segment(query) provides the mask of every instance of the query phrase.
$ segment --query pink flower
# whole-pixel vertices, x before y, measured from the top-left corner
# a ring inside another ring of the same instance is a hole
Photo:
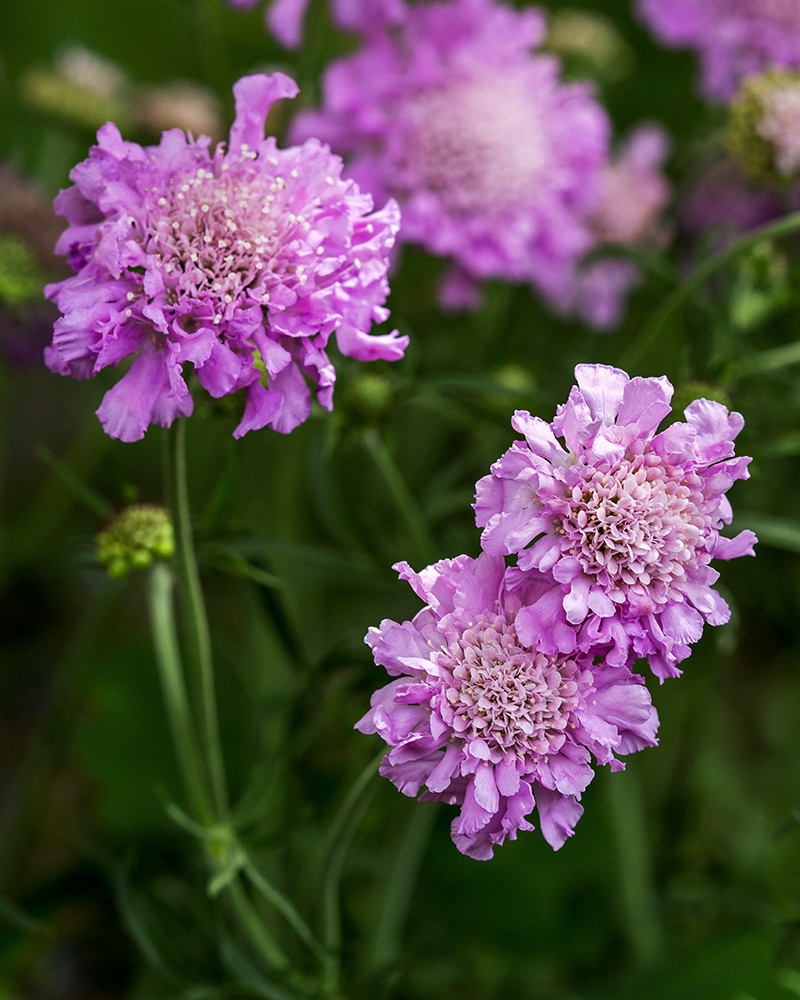
[[[386,25],[399,23],[405,17],[405,5],[403,0],[334,0],[332,10],[333,22],[343,29],[371,33]],[[302,28],[309,0],[272,0],[265,10],[265,26],[285,48],[298,49],[302,41]],[[229,5],[238,9],[249,10],[259,5],[262,0],[228,0]]]
[[[651,668],[661,679],[681,673],[675,664],[687,657],[705,622],[715,625],[729,620],[729,607],[712,586],[720,574],[709,565],[712,559],[753,555],[754,533],[745,530],[732,539],[720,535],[721,528],[733,519],[726,493],[735,480],[747,478],[749,458],[734,458],[734,440],[745,422],[718,402],[697,399],[685,411],[687,423],[674,423],[659,434],[655,430],[671,409],[672,387],[666,378],[629,378],[622,370],[600,365],[578,365],[575,386],[551,425],[518,410],[511,424],[526,440],[514,444],[477,485],[476,513],[485,551],[494,554],[518,553],[518,568],[549,575],[559,585],[517,614],[517,627],[541,636],[541,650],[547,654],[560,648],[558,635],[567,625],[578,629],[581,649],[606,641],[616,648],[606,656],[609,663],[626,663],[631,653],[649,657]]]
[[[387,619],[366,638],[376,659],[395,679],[373,696],[370,710],[355,727],[366,733],[378,733],[390,747],[380,769],[404,794],[461,806],[460,815],[452,821],[452,838],[460,851],[480,860],[492,857],[493,847],[533,827],[526,818],[536,807],[544,837],[553,848],[560,849],[582,813],[581,794],[593,777],[591,757],[617,771],[625,766],[615,757],[655,744],[658,719],[643,681],[626,668],[605,665],[601,645],[589,651],[578,650],[574,629],[565,628],[557,652],[541,651],[535,633],[518,631],[516,622],[520,606],[553,586],[539,575],[505,571],[504,559],[483,554],[477,561],[465,556],[436,563],[417,574],[403,562],[394,567],[427,605],[412,621],[399,624]]]
[[[312,400],[306,379],[315,384],[320,405],[331,409],[335,371],[324,350],[334,331],[340,351],[360,360],[399,359],[408,341],[394,333],[370,337],[370,326],[386,318],[387,261],[400,221],[395,202],[374,213],[371,198],[340,177],[341,161],[316,139],[282,151],[264,133],[265,116],[275,100],[297,94],[296,84],[284,74],[244,77],[235,85],[236,115],[227,149],[221,143],[212,154],[207,137],[195,140],[176,129],[164,133],[157,147],[124,142],[114,124],[103,125],[88,158],[70,173],[75,185],[58,194],[55,210],[70,222],[55,249],[67,255],[77,275],[45,289],[64,315],[56,322],[52,346],[44,354],[50,369],[84,379],[132,355],[137,355],[126,374],[105,396],[97,413],[107,433],[128,442],[140,439],[151,422],[167,426],[194,408],[182,368],[192,365],[202,386],[216,398],[244,389],[247,403],[235,436],[266,425],[287,433],[308,417]]]
[[[689,46],[699,50],[702,64],[702,90],[708,97],[725,100],[733,97],[742,78],[774,66],[800,68],[800,6],[796,0],[640,0],[640,9],[645,20],[662,42],[671,46]]]
[[[403,25],[373,35],[359,52],[332,65],[324,78],[322,111],[300,115],[293,136],[320,135],[349,158],[348,171],[379,200],[390,194],[403,206],[401,238],[451,260],[457,268],[442,293],[448,306],[466,306],[477,301],[469,286],[491,277],[531,283],[547,298],[557,302],[567,291],[574,265],[596,243],[587,220],[597,206],[603,170],[608,159],[609,119],[586,83],[562,83],[559,63],[553,56],[531,53],[544,37],[544,18],[538,9],[517,10],[491,0],[451,0],[410,5]]]

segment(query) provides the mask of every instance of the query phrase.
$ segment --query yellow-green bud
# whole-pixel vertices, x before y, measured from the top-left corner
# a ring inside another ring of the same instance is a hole
[[[566,9],[555,12],[549,19],[546,47],[562,59],[570,76],[594,76],[604,80],[613,81],[623,78],[630,68],[632,60],[630,49],[610,20],[592,11]]]
[[[350,406],[364,417],[378,417],[390,407],[392,396],[392,386],[388,379],[379,373],[361,373],[349,383],[346,393],[346,399]]]
[[[730,407],[730,398],[726,390],[719,386],[700,381],[690,381],[677,387],[672,403],[673,411],[680,414],[694,401],[698,399],[706,399],[719,402],[726,406]]]
[[[731,106],[728,129],[728,149],[749,179],[756,184],[765,184],[779,188],[785,188],[800,178],[800,74],[790,70],[771,70],[758,75],[746,78]]]
[[[98,559],[112,577],[119,580],[134,569],[146,569],[157,559],[170,559],[174,553],[174,537],[172,524],[165,508],[151,504],[134,504],[124,509],[97,538]]]
[[[43,287],[45,280],[41,272],[33,249],[21,238],[13,233],[0,233],[0,300],[9,305],[17,305],[25,301],[42,298]]]

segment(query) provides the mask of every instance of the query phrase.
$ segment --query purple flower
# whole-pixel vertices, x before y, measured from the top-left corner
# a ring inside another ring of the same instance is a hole
[[[702,88],[707,97],[727,100],[733,96],[742,78],[773,66],[800,68],[800,6],[796,0],[639,0],[643,17],[662,42],[671,46],[689,46],[700,50],[703,71]]]
[[[391,201],[380,211],[371,213],[372,199],[340,176],[342,162],[316,139],[282,151],[264,133],[265,116],[274,101],[298,93],[290,77],[277,73],[243,78],[235,85],[236,115],[226,152],[222,143],[212,154],[205,136],[195,141],[177,129],[165,132],[158,147],[144,147],[123,140],[114,124],[103,125],[88,158],[70,173],[75,185],[58,194],[55,209],[70,222],[55,249],[67,255],[77,275],[45,289],[64,315],[55,324],[53,344],[44,355],[52,371],[84,379],[139,352],[126,374],[105,396],[97,412],[107,433],[128,442],[140,439],[151,422],[169,426],[175,417],[191,414],[193,403],[182,369],[190,362],[202,386],[215,398],[245,389],[247,404],[234,436],[268,425],[287,433],[308,417],[312,400],[306,378],[316,385],[318,402],[331,409],[335,371],[324,350],[334,330],[341,353],[363,360],[400,358],[408,342],[395,334],[368,336],[372,322],[386,319],[387,259],[400,221],[397,205]]]
[[[617,155],[603,170],[598,203],[589,220],[592,233],[599,243],[658,249],[663,248],[670,236],[661,216],[671,196],[671,187],[661,170],[670,150],[669,138],[661,127],[650,123],[635,128],[622,144]],[[561,304],[563,312],[577,314],[592,326],[601,329],[617,326],[622,317],[624,301],[641,280],[640,269],[630,260],[609,258],[577,268]]]
[[[593,777],[591,757],[617,771],[625,766],[615,757],[655,744],[658,719],[643,681],[624,666],[612,667],[602,662],[603,647],[579,651],[574,630],[566,628],[559,651],[544,653],[533,630],[516,628],[520,606],[553,586],[544,577],[505,569],[504,559],[483,554],[477,561],[465,556],[439,562],[417,574],[403,562],[394,567],[427,605],[411,622],[384,621],[366,636],[376,659],[395,679],[373,695],[370,710],[355,727],[364,733],[378,733],[390,747],[380,769],[405,795],[434,800],[462,806],[450,829],[457,849],[477,859],[492,858],[493,846],[533,828],[526,818],[536,806],[544,839],[556,850],[561,847],[581,815],[580,795]]]
[[[518,626],[541,633],[541,649],[547,653],[561,648],[559,636],[567,626],[578,628],[581,649],[603,641],[615,644],[607,662],[626,663],[631,653],[648,657],[653,670],[661,679],[681,673],[675,664],[689,656],[691,644],[700,638],[704,622],[721,625],[731,616],[727,604],[712,587],[719,575],[709,564],[712,559],[753,555],[754,533],[745,530],[731,540],[719,532],[733,517],[726,493],[735,480],[747,478],[749,458],[734,458],[734,440],[745,421],[719,403],[700,398],[685,409],[686,423],[675,423],[657,435],[657,427],[671,409],[672,386],[666,378],[630,378],[621,370],[601,365],[579,365],[576,369],[577,384],[551,424],[518,410],[511,424],[526,440],[514,444],[477,485],[476,511],[484,549],[491,554],[517,553],[520,570],[550,574],[559,586],[519,612]]]
[[[465,305],[476,299],[466,286],[493,277],[533,283],[545,296],[555,301],[565,294],[574,265],[595,242],[587,220],[597,203],[603,168],[607,162],[610,127],[607,116],[586,83],[561,83],[557,59],[530,51],[544,40],[544,18],[538,9],[519,11],[490,0],[452,0],[411,5],[400,28],[374,35],[359,53],[332,64],[324,78],[322,111],[300,115],[294,129],[295,138],[318,133],[349,158],[349,173],[378,199],[393,194],[404,210],[400,237],[454,261],[458,276],[443,289],[447,305]]]
[[[374,32],[384,26],[401,22],[406,14],[403,0],[333,0],[332,12],[334,23],[342,28],[367,33]],[[273,0],[265,12],[265,23],[267,28],[285,48],[296,49],[301,45],[303,23],[310,0]],[[243,10],[249,10],[257,6],[262,0],[227,0],[231,7]]]

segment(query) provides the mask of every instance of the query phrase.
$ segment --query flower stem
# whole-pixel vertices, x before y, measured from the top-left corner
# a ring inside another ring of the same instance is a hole
[[[657,961],[663,953],[663,933],[656,906],[652,875],[652,867],[639,776],[629,762],[625,772],[605,775],[612,823],[618,849],[621,888],[627,935],[636,960],[640,966],[647,966]]]
[[[185,447],[185,420],[177,419],[168,432],[168,454],[167,467],[168,497],[174,526],[176,547],[175,560],[187,618],[187,635],[191,663],[199,680],[201,704],[201,736],[212,792],[213,803],[218,819],[225,820],[229,811],[226,779],[220,739],[210,635],[205,604],[195,555],[187,486]]]
[[[744,235],[697,267],[686,281],[665,298],[649,324],[623,355],[620,364],[627,372],[635,368],[668,324],[693,294],[712,276],[761,241],[787,235],[800,230],[800,211],[789,215],[767,224]]]
[[[414,805],[411,818],[398,849],[387,882],[385,894],[378,921],[372,951],[371,963],[374,969],[384,969],[394,965],[400,954],[402,936],[419,871],[438,810],[435,804],[418,802]]]
[[[166,563],[157,561],[150,570],[147,587],[148,609],[163,693],[174,744],[185,788],[193,810],[201,823],[210,824],[213,820],[213,813],[205,787],[188,697],[185,685],[177,640],[172,600],[174,581],[173,573]]]
[[[386,751],[384,747],[380,752],[362,771],[347,794],[332,824],[322,886],[323,944],[327,952],[324,974],[324,988],[326,997],[336,997],[340,996],[340,954],[342,943],[341,917],[339,892],[342,872],[347,853],[358,825],[375,790],[374,779]]]

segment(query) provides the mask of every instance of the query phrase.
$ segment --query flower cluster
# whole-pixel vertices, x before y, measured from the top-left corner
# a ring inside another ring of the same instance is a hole
[[[391,746],[380,769],[405,794],[443,802],[462,807],[452,826],[452,838],[461,852],[478,859],[490,859],[495,845],[516,837],[517,831],[534,829],[525,817],[536,807],[543,836],[555,850],[562,846],[582,813],[581,794],[593,777],[591,757],[617,770],[624,767],[617,757],[655,743],[658,719],[643,681],[624,667],[614,667],[603,661],[601,647],[581,651],[576,634],[558,650],[544,650],[536,632],[522,625],[520,608],[548,587],[547,581],[506,569],[503,558],[484,553],[477,561],[465,556],[437,563],[417,575],[404,562],[394,567],[428,605],[410,622],[385,621],[366,636],[376,659],[395,679],[373,696],[370,710],[356,726],[364,733],[377,733]]]
[[[295,96],[298,88],[288,76],[279,73],[242,78],[234,87],[236,114],[228,145],[211,150],[208,138],[195,140],[176,129],[164,133],[158,146],[144,147],[123,140],[114,124],[103,125],[87,160],[71,171],[74,186],[59,193],[54,206],[69,222],[56,251],[67,255],[76,275],[45,290],[64,315],[57,321],[46,361],[55,372],[84,379],[136,353],[128,372],[105,396],[97,413],[107,433],[128,442],[141,438],[150,423],[165,425],[192,412],[193,402],[182,366],[192,364],[200,384],[215,398],[245,389],[245,411],[235,436],[266,425],[287,433],[308,417],[312,400],[306,378],[316,385],[319,404],[331,409],[335,371],[324,350],[334,331],[340,351],[360,360],[401,358],[408,340],[395,333],[369,336],[372,323],[386,319],[388,255],[399,225],[399,210],[392,200],[375,213],[371,197],[341,178],[341,161],[315,138],[289,149],[278,149],[273,138],[264,138],[265,115],[276,99]]]
[[[587,82],[563,83],[559,59],[536,49],[546,41],[544,12],[536,8],[518,11],[491,0],[449,0],[412,5],[394,31],[375,31],[358,52],[331,65],[324,78],[322,110],[301,114],[294,124],[294,139],[318,134],[348,158],[348,172],[379,200],[391,195],[402,205],[401,237],[451,261],[440,288],[441,303],[448,308],[473,308],[479,301],[479,283],[488,277],[529,283],[561,313],[578,314],[595,326],[609,326],[619,318],[622,301],[639,276],[634,266],[616,261],[582,273],[578,266],[586,254],[606,239],[641,244],[642,232],[630,212],[651,216],[662,209],[669,193],[660,171],[667,146],[661,137],[654,145],[651,130],[631,140],[615,163],[610,156],[610,121]],[[623,183],[630,187],[621,203],[615,191]]]
[[[551,300],[565,296],[574,264],[595,244],[587,219],[596,205],[609,147],[610,123],[587,83],[561,83],[557,58],[530,52],[544,41],[545,19],[536,8],[518,12],[491,0],[451,0],[411,6],[398,30],[373,35],[358,53],[333,64],[324,76],[324,109],[299,116],[294,127],[295,140],[316,133],[349,158],[349,174],[377,198],[394,195],[403,207],[402,238],[455,261],[456,268],[442,290],[445,304],[464,305],[475,299],[476,282],[492,276],[532,283]]]
[[[800,5],[794,0],[640,0],[640,9],[645,20],[661,41],[672,46],[688,46],[700,50],[702,62],[702,89],[708,97],[725,100],[732,98],[742,78],[774,66],[800,68]]]
[[[736,480],[747,478],[749,457],[734,457],[734,440],[745,421],[720,403],[699,398],[685,409],[686,422],[676,422],[657,434],[659,424],[671,410],[672,387],[666,378],[630,378],[620,370],[600,365],[579,365],[576,369],[577,384],[551,424],[518,410],[511,424],[526,440],[515,443],[477,486],[476,513],[484,550],[494,554],[516,554],[520,570],[549,574],[555,586],[520,614],[526,626],[541,635],[545,650],[558,650],[576,628],[583,649],[596,642],[610,644],[609,663],[625,664],[631,656],[647,656],[654,673],[662,679],[680,674],[677,664],[689,655],[691,644],[699,639],[705,622],[715,625],[727,622],[731,611],[713,586],[719,575],[709,562],[752,554],[756,537],[749,529],[730,539],[720,532],[733,518],[726,492]]]
[[[380,769],[404,794],[461,806],[451,837],[462,852],[479,859],[491,858],[494,846],[533,826],[526,817],[536,808],[544,838],[556,849],[562,846],[581,814],[580,795],[593,777],[592,760],[618,770],[625,766],[617,757],[655,744],[658,719],[643,680],[631,671],[635,658],[646,656],[659,678],[674,676],[707,622],[717,625],[729,619],[729,608],[712,586],[718,576],[709,561],[753,554],[754,535],[749,530],[727,539],[719,531],[733,516],[725,493],[736,479],[746,478],[748,458],[733,458],[733,441],[744,421],[713,400],[698,399],[685,410],[686,421],[656,432],[669,410],[672,388],[666,378],[629,378],[623,371],[600,365],[580,365],[576,370],[577,385],[551,425],[520,410],[511,423],[523,436],[477,485],[477,524],[483,528],[481,557],[444,560],[415,574],[404,562],[395,567],[426,605],[411,622],[385,621],[365,639],[393,680],[373,696],[370,710],[356,726],[364,733],[378,733],[390,747]],[[506,556],[517,554],[516,565],[506,566]]]

